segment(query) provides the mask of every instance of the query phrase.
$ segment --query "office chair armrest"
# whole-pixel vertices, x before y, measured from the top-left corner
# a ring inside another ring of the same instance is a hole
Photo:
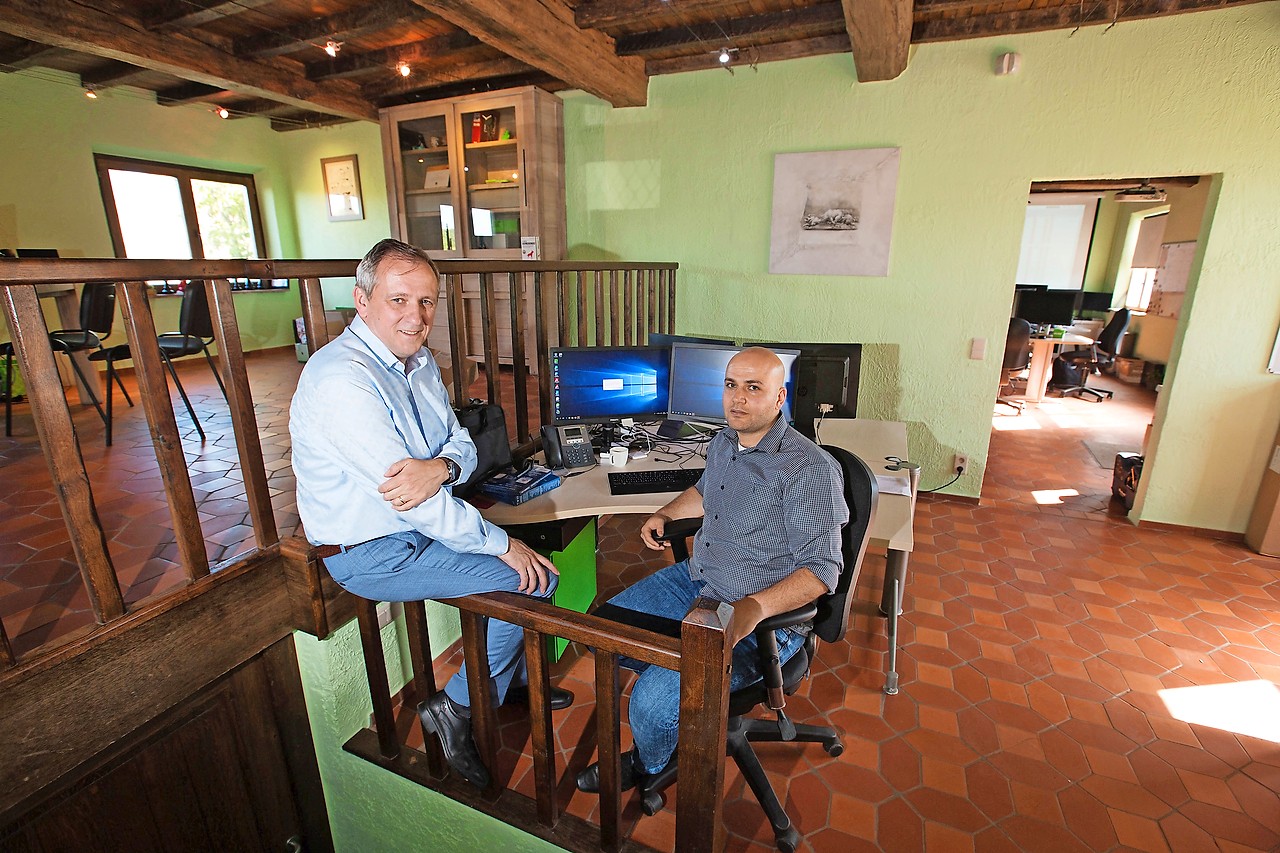
[[[690,537],[698,531],[703,525],[703,519],[699,517],[690,518],[674,519],[664,524],[664,535],[655,538],[659,541],[669,542]]]
[[[791,627],[812,621],[816,617],[817,611],[816,602],[795,609],[766,618],[759,623],[755,630],[776,630]]]

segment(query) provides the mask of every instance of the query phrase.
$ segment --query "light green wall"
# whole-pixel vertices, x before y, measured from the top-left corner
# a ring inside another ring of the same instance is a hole
[[[323,643],[304,633],[294,633],[300,667],[336,850],[366,853],[414,850],[459,851],[512,851],[516,853],[559,850],[556,846],[488,818],[460,804],[343,751],[342,744],[370,721],[371,706],[356,622],[352,621]],[[394,623],[382,631],[393,691],[406,682],[400,664],[404,658],[402,623]],[[436,636],[437,619],[432,619],[433,644],[442,649],[449,641]]]
[[[269,257],[299,257],[299,241],[294,219],[293,185],[279,137],[263,119],[224,121],[200,106],[160,107],[149,95],[130,89],[106,89],[95,102],[85,98],[74,76],[43,70],[0,75],[0,98],[4,119],[0,123],[0,247],[55,247],[66,257],[110,258],[114,256],[92,155],[102,153],[252,173],[258,191]],[[296,288],[283,293],[236,294],[235,300],[245,349],[256,349],[293,343],[291,319],[300,313]],[[158,330],[177,329],[178,298],[152,301]],[[123,327],[118,323],[111,342],[124,341]],[[0,335],[8,336],[0,320]]]
[[[876,342],[889,354],[863,376],[865,411],[910,422],[913,458],[923,463],[925,485],[939,483],[954,451],[966,452],[976,463],[957,489],[976,496],[985,464],[1000,348],[990,345],[984,362],[967,359],[970,338],[1003,339],[1027,193],[1032,181],[1162,174],[1224,174],[1204,252],[1203,272],[1190,298],[1189,328],[1176,351],[1182,359],[1166,380],[1160,445],[1149,463],[1142,519],[1242,531],[1280,413],[1280,383],[1263,371],[1280,316],[1280,208],[1280,103],[1273,94],[1280,67],[1276,36],[1280,5],[1269,3],[1118,25],[918,46],[905,73],[894,82],[855,84],[848,55],[766,64],[731,75],[719,70],[653,78],[647,107],[614,111],[585,93],[566,95],[566,163],[570,244],[575,255],[604,252],[627,258],[679,260],[678,327],[739,337]],[[767,273],[773,158],[776,153],[885,146],[902,148],[889,277],[774,276]],[[1012,50],[1022,53],[1022,71],[1007,78],[992,74],[994,56]]]

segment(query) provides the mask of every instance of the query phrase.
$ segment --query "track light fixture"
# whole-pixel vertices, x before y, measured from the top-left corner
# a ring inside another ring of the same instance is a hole
[[[322,49],[332,58],[336,58],[339,51],[343,44],[330,38]]]
[[[217,107],[212,110],[219,118],[224,119],[228,119],[230,114],[228,110],[224,107]]]
[[[718,60],[722,64],[728,64],[732,59],[729,48],[723,48],[719,51]]]
[[[411,76],[412,70],[408,62],[402,60],[397,63],[396,68],[397,72],[403,77]]]
[[[91,85],[84,85],[84,96],[91,100],[95,100],[99,97],[95,88]]]

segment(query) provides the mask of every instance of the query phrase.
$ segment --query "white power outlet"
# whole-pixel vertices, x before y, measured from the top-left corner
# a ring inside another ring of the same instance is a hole
[[[953,457],[953,470],[958,474],[963,474],[968,468],[968,459],[967,455],[956,453]]]

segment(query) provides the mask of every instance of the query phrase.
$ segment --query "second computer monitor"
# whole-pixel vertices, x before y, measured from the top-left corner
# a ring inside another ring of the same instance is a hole
[[[726,369],[730,360],[741,351],[741,347],[691,344],[676,342],[671,347],[669,418],[673,419],[718,424],[726,423],[723,404],[723,395]],[[789,399],[793,382],[793,365],[799,354],[798,350],[769,347],[782,359],[786,371]],[[781,412],[788,422],[792,422],[792,412],[788,401]]]
[[[650,332],[648,336],[648,346],[656,346],[669,347],[675,343],[689,343],[728,346],[734,346],[734,340]]]
[[[553,420],[558,423],[575,422],[599,423],[623,419],[650,420],[665,416],[668,404],[670,363],[667,347],[567,347],[550,349],[552,408]]]
[[[1033,325],[1056,325],[1069,326],[1074,320],[1076,301],[1079,292],[1072,290],[1024,291],[1019,298],[1015,316],[1025,320]]]

